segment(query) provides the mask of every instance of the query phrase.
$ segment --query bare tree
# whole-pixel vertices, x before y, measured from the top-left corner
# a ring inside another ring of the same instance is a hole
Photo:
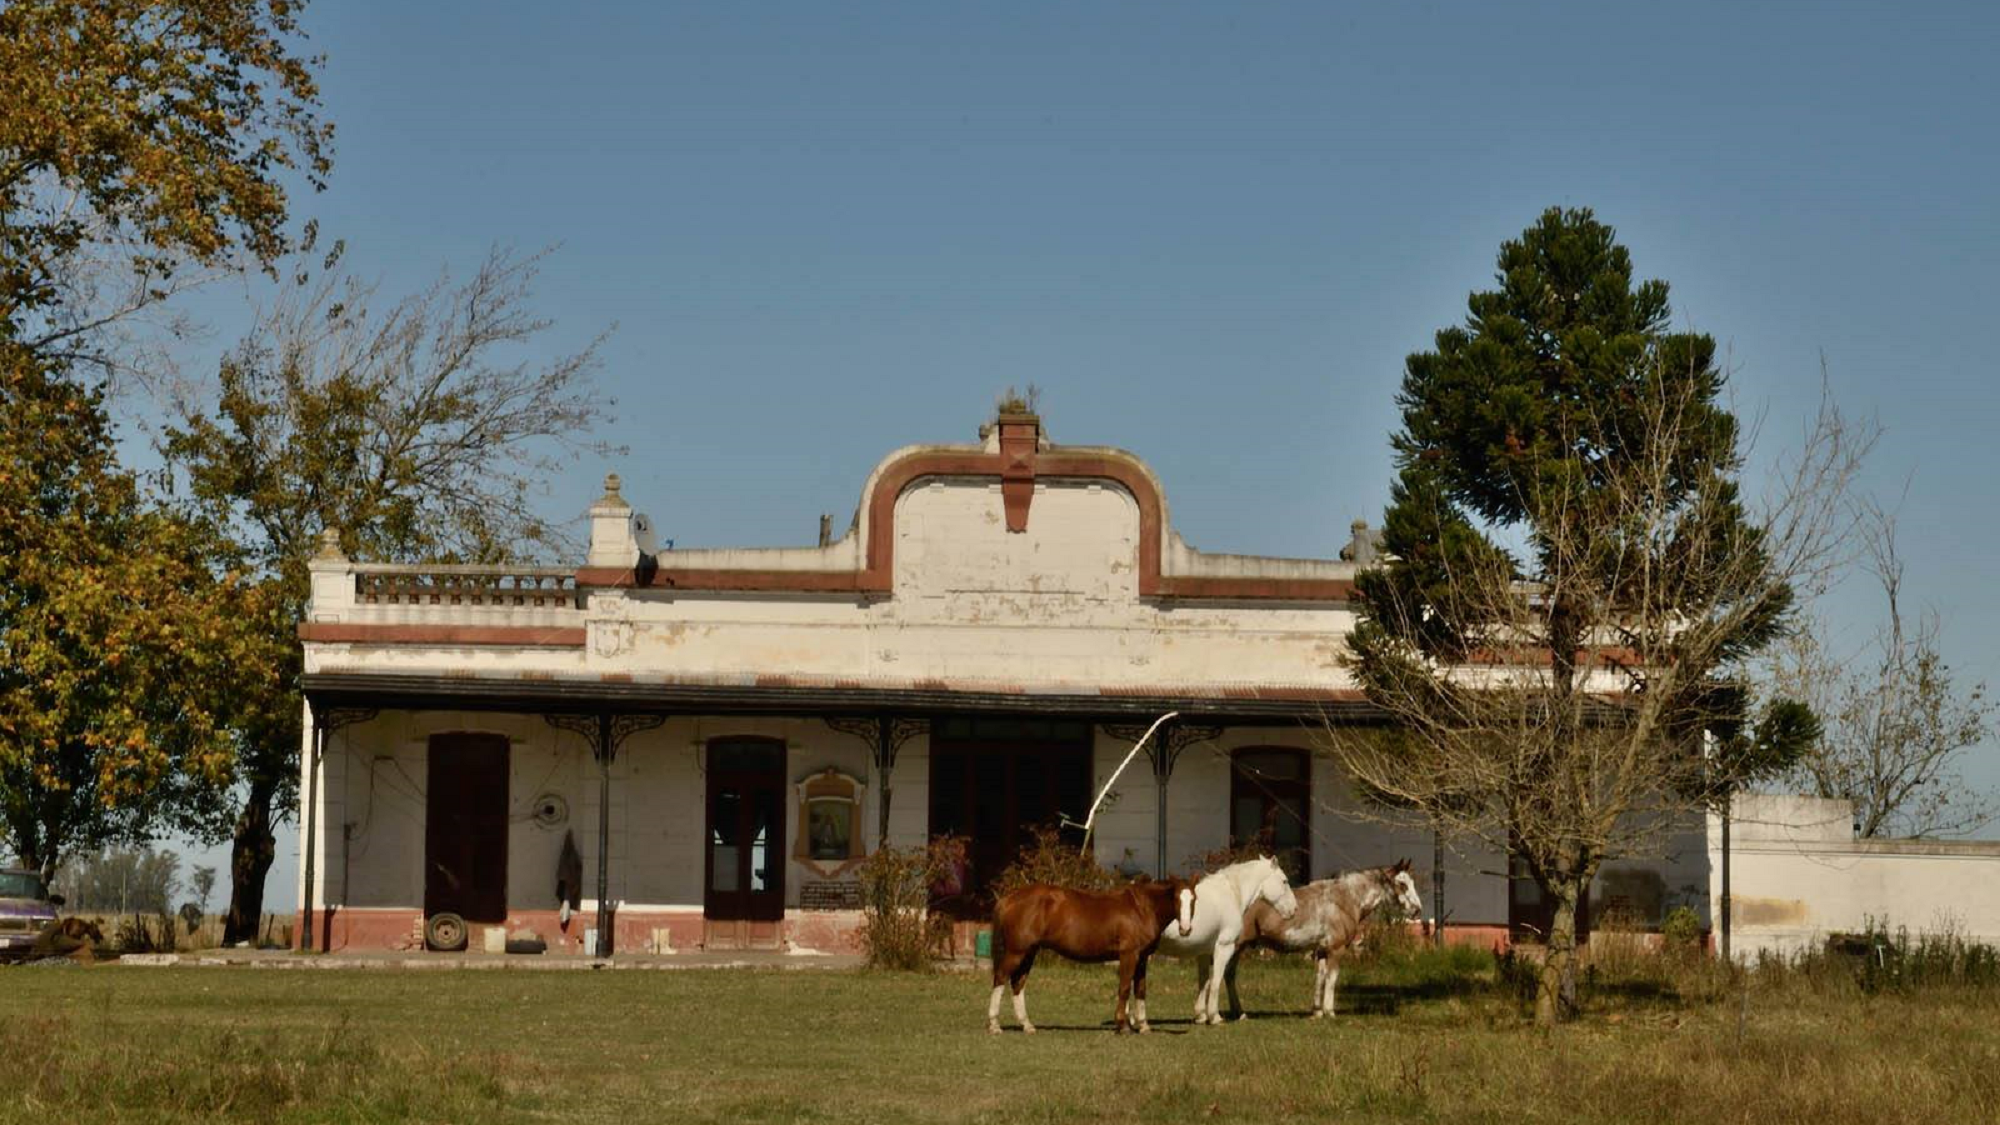
[[[1910,619],[1904,608],[1904,564],[1897,550],[1895,514],[1871,506],[1867,511],[1865,547],[1868,570],[1878,582],[1888,617],[1866,647],[1845,660],[1836,656],[1823,621],[1797,632],[1774,653],[1770,675],[1777,690],[1810,703],[1823,720],[1824,734],[1785,779],[1818,797],[1851,799],[1861,837],[1953,835],[1976,831],[2000,814],[1994,794],[1969,787],[1958,770],[1967,754],[1993,734],[1995,707],[1983,682],[1962,688],[1940,652],[1941,620],[1929,609]]]
[[[1586,485],[1559,475],[1524,484],[1529,563],[1524,567],[1481,535],[1459,535],[1442,505],[1434,509],[1427,571],[1413,576],[1398,558],[1362,577],[1367,614],[1351,640],[1350,669],[1392,723],[1387,732],[1329,726],[1329,749],[1385,820],[1419,810],[1452,839],[1474,840],[1523,860],[1556,908],[1537,993],[1537,1020],[1554,1023],[1572,1008],[1578,903],[1605,859],[1656,853],[1664,835],[1682,818],[1796,752],[1797,710],[1773,707],[1759,720],[1741,683],[1744,661],[1783,629],[1795,587],[1816,587],[1839,561],[1850,517],[1846,485],[1873,437],[1825,404],[1761,513],[1752,518],[1738,498],[1733,459],[1691,467],[1681,455],[1705,394],[1698,379],[1647,379],[1614,413],[1583,410],[1558,446],[1620,451],[1596,462]],[[1426,507],[1422,484],[1406,473],[1398,507]],[[1702,754],[1703,729],[1728,731],[1720,756]]]
[[[536,362],[548,321],[531,313],[533,281],[540,258],[495,251],[463,282],[444,276],[421,294],[381,303],[371,285],[336,275],[338,245],[317,269],[302,268],[240,346],[225,358],[213,400],[200,385],[181,395],[163,447],[189,494],[238,545],[249,567],[278,587],[283,610],[268,638],[270,660],[286,686],[243,724],[237,801],[204,801],[187,816],[206,836],[234,838],[226,942],[255,937],[266,874],[275,856],[272,826],[297,804],[301,654],[293,631],[309,596],[308,563],[323,529],[336,528],[349,555],[388,561],[499,561],[564,540],[537,507],[549,477],[580,451],[610,451],[587,436],[613,404],[592,384],[598,342]]]

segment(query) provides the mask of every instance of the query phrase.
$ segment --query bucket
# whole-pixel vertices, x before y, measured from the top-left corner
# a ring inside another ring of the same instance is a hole
[[[983,929],[978,931],[975,937],[974,953],[976,958],[984,958],[990,960],[992,955],[992,939],[991,931]]]

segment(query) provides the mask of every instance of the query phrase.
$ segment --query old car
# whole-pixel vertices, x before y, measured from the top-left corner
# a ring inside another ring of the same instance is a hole
[[[63,896],[50,894],[39,872],[19,869],[0,869],[0,960],[28,957],[38,935],[57,917],[57,908],[63,904]]]

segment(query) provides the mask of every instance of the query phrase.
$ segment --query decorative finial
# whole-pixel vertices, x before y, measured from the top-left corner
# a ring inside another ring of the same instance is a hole
[[[322,530],[320,538],[321,542],[315,557],[322,560],[343,560],[345,556],[341,546],[340,531],[334,527],[327,527]]]
[[[607,474],[604,482],[605,494],[599,503],[620,504],[624,502],[621,493],[622,480],[619,474],[613,472]]]

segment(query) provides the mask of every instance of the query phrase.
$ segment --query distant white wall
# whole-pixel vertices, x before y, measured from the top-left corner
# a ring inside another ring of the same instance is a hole
[[[1752,956],[1759,950],[1786,951],[1817,942],[1832,932],[1860,932],[1872,921],[1892,928],[1906,927],[1912,934],[1950,930],[1985,942],[2000,943],[2000,842],[1949,840],[1853,840],[1851,807],[1846,801],[1752,795],[1735,800],[1731,850],[1733,906],[1732,949],[1737,956]],[[1720,820],[1711,817],[1708,834],[1719,864]]]

